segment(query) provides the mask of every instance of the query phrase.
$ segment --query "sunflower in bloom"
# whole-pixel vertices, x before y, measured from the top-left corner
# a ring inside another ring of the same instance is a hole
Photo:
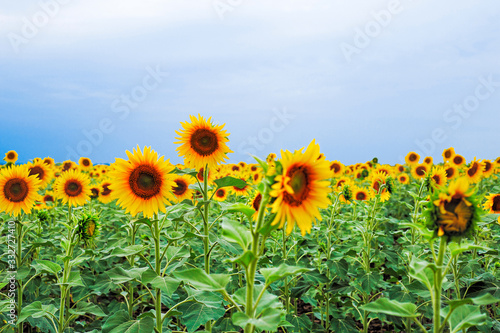
[[[42,201],[49,207],[51,207],[48,205],[53,205],[55,201],[55,197],[53,191],[46,191],[42,197]]]
[[[437,187],[445,185],[447,181],[446,171],[444,168],[440,167],[434,167],[430,173],[429,178],[430,186],[431,184],[434,188]]]
[[[190,116],[191,122],[182,123],[183,130],[175,132],[180,136],[175,144],[182,144],[176,149],[179,153],[179,155],[184,157],[184,164],[189,167],[199,169],[208,165],[209,168],[213,167],[220,163],[224,162],[227,158],[227,153],[233,153],[225,143],[229,141],[228,137],[229,133],[222,129],[226,125],[215,125],[211,124],[211,118],[205,119],[199,115],[198,118]]]
[[[83,206],[86,202],[90,200],[91,190],[90,182],[90,178],[86,175],[82,173],[77,170],[72,169],[64,172],[59,176],[54,184],[55,194],[57,198],[62,200],[63,203],[72,206]]]
[[[251,206],[255,211],[255,212],[252,216],[253,221],[257,220],[258,214],[259,208],[260,210],[260,206],[262,199],[262,194],[259,192],[258,191],[251,201]]]
[[[388,176],[383,172],[376,172],[372,174],[372,178],[371,180],[372,184],[372,188],[375,192],[375,194],[380,194],[380,201],[383,202],[389,200],[391,194],[387,186],[386,186],[381,189],[381,186],[388,183],[387,182]]]
[[[217,201],[225,201],[228,195],[228,192],[226,188],[220,188],[218,189],[217,189],[213,196],[213,198]]]
[[[483,176],[486,178],[490,177],[494,172],[494,166],[491,160],[482,160],[481,163],[483,170]]]
[[[98,199],[101,191],[100,184],[95,185],[91,186],[91,193],[90,198],[93,199]]]
[[[409,152],[406,156],[405,159],[406,164],[407,164],[411,166],[415,165],[419,163],[420,157],[417,153],[413,152]]]
[[[104,181],[100,183],[99,194],[99,201],[105,204],[109,203],[115,199],[112,195],[111,182],[109,181]]]
[[[365,201],[370,200],[371,196],[369,190],[365,188],[359,187],[355,187],[353,191],[353,199],[359,201]]]
[[[276,198],[272,205],[272,213],[277,213],[272,223],[274,225],[279,224],[280,229],[286,225],[286,231],[289,235],[296,223],[300,229],[302,234],[310,233],[314,219],[321,220],[319,208],[326,208],[331,203],[328,198],[329,188],[329,181],[323,181],[330,177],[331,173],[328,162],[324,160],[317,160],[320,148],[318,144],[313,140],[303,154],[302,149],[292,153],[288,151],[282,151],[280,160],[282,168],[282,172],[275,177],[275,183],[272,187],[271,196]]]
[[[409,178],[408,174],[404,173],[402,173],[397,176],[398,181],[402,184],[408,184],[409,182]]]
[[[69,160],[66,160],[68,161],[64,161],[61,166],[61,170],[64,171],[62,172],[67,171],[72,169],[76,169],[76,165],[73,161]]]
[[[144,216],[150,218],[159,211],[166,212],[165,205],[169,205],[169,199],[173,201],[176,199],[172,194],[171,191],[175,184],[172,180],[172,175],[168,175],[174,168],[167,159],[165,162],[163,156],[159,158],[157,153],[149,147],[145,147],[143,152],[137,145],[137,149],[134,148],[133,153],[126,151],[129,160],[117,158],[114,164],[114,169],[111,173],[110,177],[113,181],[109,187],[113,199],[118,198],[117,203],[133,216],[143,211]]]
[[[425,177],[429,170],[429,166],[426,164],[425,164],[421,163],[423,164],[418,164],[413,166],[411,171],[412,175],[415,179],[421,179]]]
[[[5,154],[4,160],[8,163],[15,163],[18,159],[18,153],[12,149]]]
[[[42,161],[37,161],[35,162],[29,162],[28,165],[29,174],[34,175],[41,181],[40,186],[41,188],[45,188],[52,180],[54,176],[54,173],[52,167],[46,164]]]
[[[52,168],[56,167],[55,166],[55,163],[53,158],[49,157],[47,157],[43,159],[43,163],[51,167]]]
[[[448,180],[454,179],[458,174],[458,169],[453,165],[445,165],[446,176]]]
[[[451,160],[451,164],[452,162],[455,166],[459,167],[465,164],[466,162],[465,158],[462,156],[458,154],[455,154]]]
[[[467,178],[470,183],[476,183],[480,181],[481,177],[483,174],[483,166],[478,160],[477,162],[475,157],[474,159],[470,164],[469,168],[467,168],[465,174]]]
[[[452,147],[445,149],[442,154],[444,163],[445,162],[447,162],[451,161],[451,160],[455,154],[454,148]]]
[[[429,156],[427,156],[426,158],[425,156],[423,163],[428,165],[431,166],[432,166],[433,162],[433,158]]]
[[[30,176],[26,165],[16,166],[12,165],[0,171],[0,211],[17,216],[23,211],[24,213],[29,214],[36,201],[40,201],[40,197],[37,192],[39,189],[41,181],[35,176]]]
[[[486,210],[491,214],[500,214],[500,194],[490,194],[486,197],[486,201],[483,206],[485,210]]]
[[[90,159],[86,157],[80,157],[78,164],[80,169],[80,170],[85,171],[89,171],[91,170],[93,165]]]
[[[176,175],[176,176],[172,178],[173,182],[175,183],[172,189],[172,192],[175,197],[175,202],[180,202],[186,199],[191,200],[193,195],[194,190],[189,188],[189,185],[195,184],[194,183],[191,177],[184,175]]]
[[[331,162],[329,167],[332,173],[332,176],[335,178],[342,176],[345,170],[345,165],[340,162],[335,160],[336,161]]]
[[[238,196],[246,196],[251,188],[246,182],[245,185],[241,187],[235,186],[231,186],[230,188],[232,193],[233,193]],[[240,179],[244,181],[246,180],[242,178],[241,178]]]
[[[479,218],[480,212],[473,191],[469,189],[469,184],[466,178],[462,177],[454,181],[447,187],[441,187],[441,191],[436,191],[432,196],[426,214],[428,218],[428,227],[435,230],[438,237],[445,236],[459,238],[474,231],[473,227]]]

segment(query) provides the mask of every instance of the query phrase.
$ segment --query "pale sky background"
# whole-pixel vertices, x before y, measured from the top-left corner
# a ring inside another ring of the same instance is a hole
[[[471,1],[459,0],[402,0],[398,1],[358,0],[142,0],[56,0],[22,1],[0,0],[0,159],[10,149],[16,150],[22,163],[37,157],[49,156],[60,162],[82,156],[90,157],[94,163],[110,163],[136,146],[150,146],[174,163],[183,162],[175,150],[176,132],[191,114],[211,117],[214,123],[224,124],[229,134],[230,162],[249,161],[249,152],[264,158],[270,152],[300,149],[316,139],[327,159],[350,164],[378,158],[381,163],[402,163],[407,152],[414,151],[441,161],[441,150],[452,146],[469,160],[475,157],[491,159],[499,157],[500,89],[500,2],[496,0]]]

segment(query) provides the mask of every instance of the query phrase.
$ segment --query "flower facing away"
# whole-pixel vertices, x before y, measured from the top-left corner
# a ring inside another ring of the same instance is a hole
[[[26,165],[16,166],[12,165],[2,170],[0,174],[0,211],[2,211],[17,216],[21,213],[21,209],[26,214],[30,213],[36,201],[41,201],[37,192],[39,189],[41,181],[34,175],[29,176],[29,171]]]
[[[171,192],[175,184],[172,180],[172,175],[168,175],[174,168],[172,164],[167,159],[165,162],[163,156],[159,158],[157,153],[149,147],[145,147],[143,152],[138,146],[133,152],[127,151],[128,160],[117,158],[114,164],[114,169],[111,173],[110,178],[114,180],[109,187],[113,199],[118,199],[117,204],[126,209],[127,212],[134,216],[140,212],[143,212],[144,216],[150,218],[159,211],[166,212],[165,205],[169,205],[169,199],[174,201],[175,199]]]
[[[282,172],[275,177],[275,183],[272,187],[271,196],[276,198],[272,205],[272,213],[276,214],[272,224],[274,225],[279,224],[280,229],[286,225],[286,231],[289,235],[296,223],[300,229],[302,234],[310,233],[313,221],[322,219],[318,208],[326,208],[331,203],[328,198],[329,188],[329,181],[323,181],[330,177],[331,173],[328,162],[324,160],[317,160],[320,148],[318,144],[313,140],[304,153],[300,150],[293,153],[286,151],[282,151],[280,160],[282,168]]]
[[[191,122],[182,123],[183,130],[175,132],[180,136],[175,144],[182,144],[176,149],[179,153],[179,155],[184,157],[184,164],[188,167],[199,169],[208,165],[209,168],[213,167],[220,163],[224,162],[227,158],[227,153],[233,153],[226,144],[229,134],[222,128],[226,125],[215,125],[211,124],[211,118],[205,119],[199,115],[198,118],[190,116]]]
[[[63,172],[57,179],[54,185],[55,189],[55,196],[59,199],[61,199],[64,204],[68,204],[71,206],[83,206],[86,202],[90,200],[91,190],[90,182],[90,178],[86,175],[75,169],[71,169],[71,170]]]

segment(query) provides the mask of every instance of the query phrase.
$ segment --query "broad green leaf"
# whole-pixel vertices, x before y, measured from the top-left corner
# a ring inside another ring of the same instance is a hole
[[[248,250],[239,256],[235,258],[229,259],[230,262],[236,262],[241,264],[245,267],[248,267],[251,262],[252,261],[256,258],[252,251]]]
[[[130,270],[129,271],[125,270],[119,266],[118,266],[104,273],[114,282],[114,283],[119,284],[127,282],[131,280],[135,279],[139,280],[141,276],[142,272],[143,272],[149,269],[147,268],[137,268]]]
[[[52,304],[48,305],[43,305],[40,301],[36,301],[24,307],[23,308],[18,318],[18,323],[25,321],[28,317],[37,318],[44,317],[49,318],[53,318],[53,315],[57,312],[57,308]]]
[[[262,330],[276,332],[281,320],[282,310],[271,308],[266,308],[258,318],[251,318],[244,313],[240,312],[235,312],[232,316],[233,323],[243,328],[248,324],[252,324],[256,326],[261,332]]]
[[[77,286],[80,286],[85,287],[85,285],[82,280],[79,271],[71,271],[69,275],[68,280],[66,283],[57,283],[57,285]]]
[[[228,241],[238,243],[243,250],[246,251],[248,247],[251,242],[252,238],[251,233],[248,228],[242,225],[238,222],[228,219],[224,219],[221,225],[222,231],[222,236],[228,240]]]
[[[150,282],[152,286],[161,290],[169,297],[171,297],[178,287],[181,281],[178,280],[174,278],[168,276],[164,277],[157,276]]]
[[[110,255],[103,257],[103,260],[113,257],[125,257],[137,254],[143,252],[143,251],[146,247],[142,245],[131,245],[123,249],[119,247],[117,247],[113,249]]]
[[[479,306],[468,305],[464,305],[455,309],[450,316],[448,320],[448,323],[451,329],[451,333],[455,333],[470,327],[481,325],[486,321],[487,315],[480,312]],[[451,308],[447,307],[442,311],[442,315],[446,316]]]
[[[500,299],[494,297],[490,294],[483,294],[482,296],[471,298],[472,302],[477,305],[488,305],[500,302]]]
[[[409,275],[413,278],[421,282],[430,290],[433,288],[434,282],[434,270],[435,266],[425,261],[412,260],[410,264],[410,268]]]
[[[287,276],[294,275],[313,270],[308,268],[297,266],[289,266],[285,264],[281,264],[281,265],[277,267],[267,268],[263,268],[260,270],[261,274],[265,277],[266,284],[269,285],[278,280]]]
[[[373,272],[369,272],[369,273],[364,274],[359,278],[357,282],[361,290],[368,294],[372,292],[374,290],[378,288],[380,279],[381,279],[381,275],[377,273]]]
[[[69,265],[70,263],[70,267],[72,267],[80,264],[85,261],[91,258],[87,256],[82,256],[74,259],[70,260]]]
[[[182,304],[178,309],[184,314],[181,316],[183,324],[186,325],[188,332],[193,332],[197,330],[200,326],[205,324],[208,320],[217,320],[224,316],[226,311],[222,304],[222,300],[216,303],[210,302],[206,298],[203,303],[199,302],[191,302]],[[200,299],[203,296],[198,295]],[[205,297],[207,297],[205,293]]]
[[[239,178],[231,177],[232,176],[227,176],[219,179],[215,179],[214,181],[218,188],[226,187],[230,186],[234,186],[240,189],[243,189],[247,184],[245,181]]]
[[[154,326],[155,324],[153,318],[147,317],[140,320],[129,321],[122,324],[113,329],[108,333],[149,333],[154,331]]]
[[[31,266],[39,273],[40,273],[44,271],[54,274],[57,278],[57,273],[61,271],[62,270],[61,266],[53,262],[46,260],[42,260],[38,259],[34,261],[33,262]]]
[[[128,322],[130,319],[128,312],[125,310],[120,310],[110,316],[109,316],[105,323],[103,324],[102,329],[102,333],[108,333],[113,329],[125,322]]]
[[[233,212],[240,212],[246,215],[249,220],[251,221],[253,215],[256,211],[251,207],[241,203],[236,203],[234,204],[221,204],[221,208],[226,211]],[[247,228],[244,229],[248,230]]]
[[[397,301],[384,298],[380,298],[375,301],[359,307],[364,310],[376,313],[381,313],[389,315],[407,318],[411,318],[416,317],[419,315],[416,311],[417,307],[414,303],[401,303]]]
[[[458,244],[454,242],[450,242],[448,245],[450,249],[452,256],[455,256],[467,251],[470,251],[475,249],[478,250],[482,250],[486,251],[490,249],[489,248],[471,243],[464,243]]]
[[[83,315],[88,314],[92,314],[99,317],[105,317],[106,315],[99,306],[96,305],[91,303],[83,302],[78,302],[76,308],[69,309],[69,312],[73,314]]]
[[[312,325],[311,321],[307,315],[295,316],[297,315],[287,315],[286,318],[289,323],[293,325],[293,326],[289,332],[298,333],[307,333],[311,332]]]
[[[230,275],[224,274],[212,274],[208,275],[205,271],[199,268],[188,269],[188,270],[173,272],[174,276],[183,281],[190,284],[194,287],[200,290],[213,291],[223,291],[230,280]]]
[[[282,304],[277,296],[265,290],[258,304],[255,312],[257,317],[261,314],[261,312],[267,308],[272,308],[279,309],[283,308],[283,304]],[[246,306],[246,287],[238,289],[233,296],[233,298],[235,301],[243,306]],[[253,295],[254,304],[265,286],[262,284],[260,285],[255,285]]]

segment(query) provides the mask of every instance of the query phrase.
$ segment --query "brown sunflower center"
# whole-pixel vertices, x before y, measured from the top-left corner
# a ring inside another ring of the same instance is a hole
[[[65,183],[64,190],[65,194],[71,197],[75,197],[81,194],[83,190],[82,184],[79,181],[75,180],[69,180]]]
[[[416,154],[410,154],[409,159],[409,161],[413,162],[417,160],[417,158]]]
[[[425,167],[423,166],[419,166],[415,169],[415,173],[419,176],[425,176],[426,171],[427,171]]]
[[[366,193],[362,192],[357,192],[356,195],[356,200],[365,200],[366,198]]]
[[[177,196],[180,196],[187,192],[188,187],[187,183],[183,180],[179,179],[177,180],[175,180],[176,186],[173,187],[173,194]]]
[[[31,175],[35,175],[39,178],[38,179],[42,180],[44,177],[45,173],[44,169],[39,166],[35,166],[31,168],[30,167],[29,173],[30,177]]]
[[[87,159],[83,159],[82,161],[82,165],[86,167],[90,166],[90,161]]]
[[[46,195],[43,197],[43,201],[46,202],[53,202],[54,200],[53,196],[51,195]]]
[[[435,182],[436,184],[441,185],[441,177],[439,175],[435,175],[431,177]]]
[[[9,201],[14,202],[22,202],[27,196],[29,192],[29,187],[25,180],[18,178],[13,178],[8,180],[4,186],[4,195]]]
[[[453,158],[453,162],[458,165],[462,163],[463,161],[463,157],[459,155],[458,155]]]
[[[220,189],[216,191],[216,196],[220,198],[223,198],[225,195],[225,191],[224,189]]]
[[[484,170],[482,170],[486,173],[490,171],[492,167],[492,163],[491,163],[488,161],[484,161]]]
[[[440,223],[443,228],[445,232],[454,233],[460,233],[464,232],[467,228],[472,218],[472,208],[466,204],[465,200],[461,196],[458,198],[454,198],[449,202],[445,202],[444,207],[447,213],[441,216]]]
[[[198,154],[202,156],[208,156],[215,152],[219,147],[218,139],[216,133],[208,129],[197,129],[192,135],[190,140],[191,148]]]
[[[240,170],[239,166],[232,166],[232,171],[239,171]]]
[[[478,171],[478,164],[476,161],[467,171],[468,176],[473,177]]]
[[[382,180],[378,179],[376,179],[373,183],[372,187],[377,193],[379,192],[381,183],[383,183]]]
[[[16,155],[14,152],[10,152],[7,154],[7,158],[10,160],[15,159]]]
[[[130,175],[129,180],[129,184],[132,191],[135,195],[144,199],[149,199],[155,196],[160,193],[162,184],[162,178],[160,173],[153,167],[149,165],[139,165],[134,169]]]
[[[251,171],[253,172],[257,171],[257,166],[251,166]]]
[[[63,166],[63,171],[66,171],[70,169],[72,165],[71,163],[67,162],[68,163],[64,163]]]
[[[96,188],[92,188],[91,191],[91,198],[95,199],[96,198],[97,198],[99,194],[99,190]]]
[[[331,169],[334,173],[338,173],[339,172],[341,168],[339,164],[335,163],[332,163],[330,166],[330,171]]]
[[[448,159],[451,157],[451,150],[446,150],[444,154],[444,156],[447,160]]]
[[[262,197],[261,193],[258,193],[256,197],[254,199],[252,203],[252,208],[256,211],[258,211],[260,207],[260,202],[261,204]]]
[[[496,195],[493,199],[492,210],[496,212],[500,212],[500,195]]]
[[[102,190],[103,189],[101,193],[102,196],[106,196],[110,194],[112,192],[110,188],[108,187],[112,184],[106,183],[105,182],[102,186]]]
[[[288,192],[284,192],[284,201],[293,206],[300,206],[303,201],[307,199],[310,190],[309,186],[308,171],[307,167],[303,166],[292,166],[287,173],[287,175],[290,179],[289,184],[293,191],[293,194],[289,194]]]
[[[449,168],[447,169],[446,170],[446,174],[447,178],[451,178],[453,177],[455,173],[455,169],[453,168]]]

